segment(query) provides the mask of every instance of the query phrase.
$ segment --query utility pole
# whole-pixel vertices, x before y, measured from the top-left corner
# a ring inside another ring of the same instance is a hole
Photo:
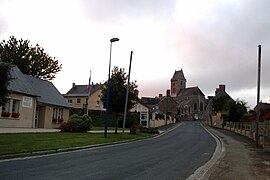
[[[129,71],[128,75],[128,79],[126,91],[125,105],[124,114],[123,124],[122,133],[122,139],[124,139],[125,127],[127,113],[128,97],[129,91],[130,77],[131,69],[132,57],[133,51],[131,51],[130,58]]]
[[[260,100],[260,83],[261,67],[261,45],[258,45],[258,73],[257,88],[257,104],[256,119],[256,145],[259,146],[259,122],[260,110],[259,106]]]

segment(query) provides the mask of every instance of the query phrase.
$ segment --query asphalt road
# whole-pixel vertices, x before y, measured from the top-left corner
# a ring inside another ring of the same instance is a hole
[[[51,155],[40,157],[36,157],[5,161],[0,161],[0,179],[66,179],[88,179],[92,180],[101,179],[108,179],[112,180],[117,179],[141,179],[139,180],[148,179],[185,179],[191,175],[195,170],[206,163],[211,157],[215,150],[216,144],[215,140],[203,129],[199,122],[183,122],[181,126],[170,132],[160,137],[149,139],[143,141],[117,145],[106,147],[94,148],[90,149]]]

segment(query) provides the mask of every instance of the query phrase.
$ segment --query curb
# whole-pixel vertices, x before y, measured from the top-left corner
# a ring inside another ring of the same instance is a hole
[[[11,154],[5,155],[0,156],[0,161],[4,161],[13,160],[20,158],[35,157],[46,155],[50,155],[58,153],[63,153],[73,151],[77,151],[87,149],[102,147],[108,147],[113,145],[126,144],[134,142],[138,142],[146,140],[160,137],[166,134],[180,126],[183,123],[181,123],[168,129],[158,134],[156,134],[150,137],[146,137],[141,139],[137,139],[125,140],[107,143],[97,144],[84,146],[67,148],[58,149],[52,150],[38,151],[26,153]]]
[[[187,180],[198,180],[196,179],[202,180],[202,179],[204,180],[209,179],[209,178],[211,174],[210,170],[221,158],[225,156],[226,148],[225,150],[225,145],[222,139],[211,130],[210,129],[209,127],[204,127],[201,123],[201,125],[215,140],[217,144],[215,151],[213,154],[213,155],[209,161],[205,164],[197,169],[194,173],[187,178]]]

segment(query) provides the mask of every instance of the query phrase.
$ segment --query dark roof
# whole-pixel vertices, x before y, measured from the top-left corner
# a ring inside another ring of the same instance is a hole
[[[150,105],[158,105],[158,104],[160,100],[159,98],[144,97],[141,97],[141,99],[145,104]]]
[[[149,108],[148,104],[147,104],[138,97],[136,96],[134,100],[135,101],[147,107],[148,108]]]
[[[196,95],[200,95],[205,96],[201,90],[200,91],[199,87],[188,87],[190,88],[186,88],[181,91],[180,90],[179,96],[187,96]]]
[[[17,66],[12,66],[10,70],[10,73],[12,80],[10,81],[8,86],[7,89],[11,91],[23,94],[35,96],[39,96],[39,93],[37,92],[36,91],[32,85],[28,80],[25,75],[21,72]]]
[[[180,71],[175,71],[175,72],[172,79],[170,80],[177,80],[182,79],[186,80],[183,73],[183,72],[182,68]]]
[[[70,106],[61,94],[51,82],[30,76],[26,75],[25,74],[26,80],[27,78],[29,83],[30,81],[36,91],[38,92],[39,96],[37,99],[38,102],[41,103],[60,106],[66,107],[70,107]]]
[[[22,73],[18,68],[19,67],[13,66],[15,67],[12,67],[10,72],[12,79],[8,87],[8,90],[15,92],[24,94],[28,95],[37,96],[37,99],[38,103],[42,103],[47,104],[60,106],[65,107],[70,107],[70,106],[63,97],[60,93],[51,82],[30,76]]]
[[[169,98],[174,102],[177,104],[179,104],[175,98],[170,96],[167,97]],[[160,98],[159,103],[160,103],[164,100],[166,100],[167,96],[164,96]]]
[[[62,96],[66,97],[79,96],[88,96],[88,85],[76,85],[70,89],[67,93]],[[90,92],[91,94],[95,92],[96,91],[101,88],[101,84],[91,84],[90,88]]]
[[[198,103],[198,100],[194,99],[189,99],[181,101],[177,102],[179,103],[179,106],[183,106],[193,104]]]

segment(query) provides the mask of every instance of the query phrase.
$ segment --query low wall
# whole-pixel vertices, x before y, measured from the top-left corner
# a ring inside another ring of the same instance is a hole
[[[166,120],[164,119],[160,119],[156,118],[155,113],[152,113],[152,119],[148,120],[150,121],[150,127],[154,128],[162,126],[165,126],[166,124]],[[173,123],[177,122],[176,121],[176,119],[170,116],[169,117],[167,120],[167,125]]]
[[[256,141],[256,122],[225,122],[223,128],[230,131],[246,136],[255,141]],[[259,145],[268,150],[270,150],[270,121],[267,121],[263,122],[259,122],[258,132],[259,138]]]

